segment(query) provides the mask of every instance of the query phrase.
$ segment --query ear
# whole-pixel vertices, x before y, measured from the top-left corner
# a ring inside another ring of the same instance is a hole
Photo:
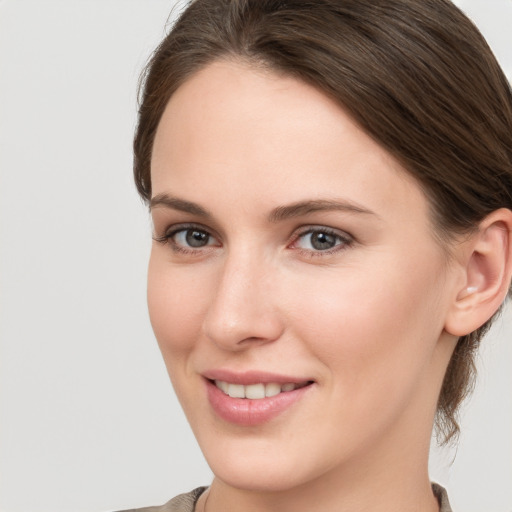
[[[505,299],[509,289],[512,273],[512,211],[504,208],[495,211],[488,215],[480,224],[478,229],[460,248],[462,252],[461,262],[464,274],[456,291],[456,295],[452,303],[446,319],[445,330],[452,335],[459,336],[467,335],[482,326],[498,309]]]

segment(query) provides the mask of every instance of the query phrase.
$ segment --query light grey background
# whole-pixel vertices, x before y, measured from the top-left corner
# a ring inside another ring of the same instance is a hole
[[[5,512],[95,512],[161,503],[178,493],[209,482],[211,477],[174,397],[149,324],[145,301],[145,275],[150,236],[148,214],[136,195],[131,177],[131,139],[135,121],[137,75],[150,52],[162,36],[173,2],[160,0],[0,0],[0,313],[1,354],[0,359],[1,438],[0,455],[0,511]],[[449,487],[454,510],[469,512],[512,512],[512,316],[509,311],[484,344],[479,386],[462,423],[463,435],[457,451],[433,451],[432,476]],[[462,0],[457,2],[468,12],[487,37],[506,70],[512,76],[512,0]]]

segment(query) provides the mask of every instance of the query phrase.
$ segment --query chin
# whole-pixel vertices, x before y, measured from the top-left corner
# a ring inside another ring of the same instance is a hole
[[[284,492],[298,487],[319,477],[330,469],[328,457],[319,458],[315,461],[307,457],[307,447],[302,443],[283,443],[281,439],[264,439],[255,437],[246,436],[239,438],[232,437],[222,442],[200,443],[204,455],[214,475],[224,483],[235,488],[256,492]]]
[[[210,466],[216,477],[231,487],[243,490],[255,492],[285,492],[298,487],[310,479],[304,475],[302,475],[295,469],[288,469],[275,464],[275,461],[262,467],[260,465],[254,466],[247,460],[245,465],[238,463],[234,465],[225,460]]]

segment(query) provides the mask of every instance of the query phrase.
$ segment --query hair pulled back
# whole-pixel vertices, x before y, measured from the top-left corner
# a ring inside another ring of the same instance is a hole
[[[234,58],[302,79],[331,97],[376,141],[394,156],[418,182],[429,200],[434,228],[441,242],[472,231],[488,213],[503,207],[512,209],[512,95],[510,86],[483,37],[469,19],[448,0],[195,0],[189,4],[152,56],[143,76],[138,123],[134,143],[134,175],[139,194],[147,201],[151,196],[150,166],[153,142],[160,119],[171,96],[191,75],[214,60]],[[476,331],[460,338],[447,370],[438,403],[437,427],[445,442],[458,435],[457,409],[471,390],[475,374],[474,353],[481,338],[491,325],[489,321]]]

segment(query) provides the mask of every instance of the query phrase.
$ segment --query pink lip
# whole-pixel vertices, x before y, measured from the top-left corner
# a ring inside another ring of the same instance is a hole
[[[208,400],[215,414],[222,419],[230,423],[242,426],[257,426],[269,421],[286,411],[312,388],[311,384],[291,391],[283,392],[274,396],[261,399],[249,399],[233,398],[227,395],[214,384],[213,380],[220,380],[236,384],[273,383],[300,383],[306,380],[257,372],[248,372],[241,374],[234,374],[230,372],[218,371],[204,373]]]
[[[289,376],[259,371],[234,372],[229,370],[219,369],[212,370],[209,370],[202,373],[203,377],[210,380],[218,380],[236,384],[246,385],[260,383],[276,383],[280,384],[293,383],[298,384],[312,381],[312,379]]]

